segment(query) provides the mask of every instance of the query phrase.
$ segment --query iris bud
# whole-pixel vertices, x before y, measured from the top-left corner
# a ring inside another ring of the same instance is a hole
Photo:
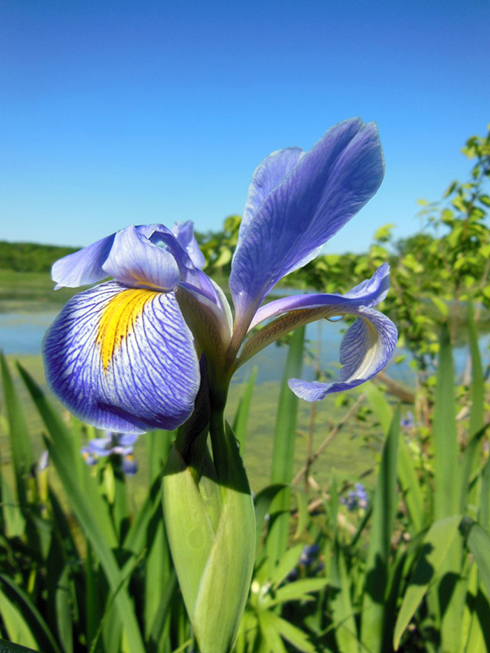
[[[255,517],[251,493],[236,440],[229,426],[222,430],[220,448],[221,467],[218,472],[207,449],[197,468],[187,463],[175,445],[171,451],[163,480],[163,504],[166,529],[173,560],[186,606],[201,653],[229,653],[234,642],[249,591],[254,563]]]

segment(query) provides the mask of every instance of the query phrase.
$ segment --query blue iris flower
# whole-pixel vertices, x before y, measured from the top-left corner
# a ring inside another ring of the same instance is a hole
[[[51,273],[58,287],[91,285],[109,277],[113,278],[73,297],[49,329],[44,342],[44,359],[48,382],[59,399],[79,418],[100,428],[127,433],[140,433],[154,428],[174,429],[190,417],[200,382],[200,356],[205,354],[209,378],[218,387],[227,388],[234,371],[252,356],[280,336],[314,320],[348,314],[357,318],[347,331],[340,349],[340,377],[329,384],[290,379],[290,387],[298,397],[316,402],[332,392],[348,389],[367,381],[386,365],[396,345],[397,330],[391,321],[373,308],[385,298],[389,285],[389,266],[384,263],[371,278],[344,294],[315,294],[290,297],[263,304],[265,297],[284,276],[311,261],[329,239],[376,194],[384,174],[383,157],[376,126],[354,118],[334,126],[308,153],[294,147],[274,152],[260,164],[253,175],[232,264],[230,287],[235,317],[222,290],[202,271],[205,261],[195,239],[191,222],[174,225],[171,230],[160,224],[130,226],[56,262]],[[255,326],[265,323],[261,330],[251,333]]]
[[[121,468],[124,473],[128,475],[133,475],[137,472],[138,466],[137,462],[134,456],[134,444],[138,438],[138,434],[114,433],[108,432],[105,438],[95,438],[89,441],[81,450],[82,455],[88,465],[95,465],[99,458],[106,458],[110,456],[117,457],[121,463]]]

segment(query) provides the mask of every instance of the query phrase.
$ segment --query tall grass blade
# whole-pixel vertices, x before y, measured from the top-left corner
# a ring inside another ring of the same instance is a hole
[[[69,431],[49,403],[43,392],[25,370],[20,367],[21,374],[36,406],[42,416],[49,433],[48,450],[69,501],[85,534],[90,541],[94,550],[99,558],[115,600],[121,621],[125,627],[132,653],[144,653],[143,642],[132,603],[125,588],[121,588],[121,571],[111,550],[117,548],[118,543],[106,507],[86,469],[83,469],[83,487],[79,483],[77,477],[73,473],[74,457],[75,453],[71,445]]]
[[[423,495],[413,461],[412,457],[403,437],[399,437],[398,467],[398,480],[410,520],[411,535],[416,535],[422,531],[424,526],[424,502]],[[366,395],[371,406],[380,421],[384,434],[388,435],[393,415],[393,410],[383,394],[374,383],[368,382],[363,386],[363,390]]]
[[[242,395],[240,398],[238,406],[234,419],[232,427],[236,437],[239,442],[242,456],[244,449],[246,440],[248,420],[251,402],[257,374],[257,367],[254,368],[250,377],[243,385]]]
[[[460,509],[462,513],[466,510],[467,503],[469,498],[469,485],[477,460],[479,449],[482,430],[484,426],[484,409],[485,391],[482,364],[478,344],[477,332],[474,317],[472,303],[468,302],[468,323],[469,339],[471,355],[472,375],[470,391],[471,408],[468,438],[468,443],[463,456]]]
[[[434,518],[437,521],[460,513],[461,471],[458,459],[458,448],[456,417],[455,382],[451,344],[448,326],[444,325],[441,332],[435,396],[433,429],[434,437]],[[461,646],[461,628],[465,599],[464,580],[461,576],[461,563],[463,556],[463,543],[461,535],[457,534],[454,539],[441,568],[440,579],[436,588],[438,596],[438,609],[441,626],[442,649],[450,653],[459,653]]]
[[[474,558],[477,565],[481,580],[485,587],[488,596],[490,596],[490,537],[487,531],[477,524],[472,525],[467,541],[468,547]]]
[[[0,590],[4,602],[0,609],[3,617],[5,606],[5,600],[10,604],[11,608],[16,607],[21,614],[24,625],[22,628],[23,634],[19,642],[28,646],[33,646],[28,635],[30,633],[35,642],[41,649],[45,653],[61,653],[61,652],[51,632],[36,606],[32,602],[28,595],[9,578],[3,574],[0,574],[0,580],[2,584],[2,590]]]
[[[0,653],[37,653],[34,649],[24,647],[4,640],[0,640]]]
[[[271,485],[280,483],[290,485],[293,477],[294,459],[297,424],[298,399],[289,389],[288,380],[293,377],[300,377],[302,372],[305,328],[303,327],[294,332],[290,342],[286,364],[282,380],[275,429],[272,467],[271,476]],[[291,491],[285,490],[271,503],[271,516],[270,529],[267,540],[267,551],[269,558],[269,562],[272,566],[278,563],[287,548],[289,532],[289,519],[291,495]]]
[[[397,650],[402,636],[410,621],[415,613],[430,585],[434,580],[445,559],[457,533],[461,518],[458,514],[433,523],[424,540],[419,558],[414,573],[404,597],[395,626],[394,639],[393,643],[395,650]]]
[[[397,491],[397,475],[398,445],[400,426],[400,408],[394,415],[384,447],[373,504],[371,535],[366,564],[362,622],[361,629],[362,642],[369,650],[380,651],[382,646],[384,634],[384,628],[391,625],[385,623],[384,615],[389,583],[389,560],[391,548],[391,537],[398,500]]]
[[[490,457],[483,468],[481,479],[479,519],[481,526],[488,531],[490,527]]]
[[[27,504],[27,487],[28,477],[31,467],[34,462],[34,456],[28,430],[23,407],[12,378],[4,355],[0,352],[0,362],[2,373],[3,386],[9,430],[10,444],[14,466],[17,494],[18,500],[23,510],[26,510]]]
[[[351,584],[348,575],[344,555],[338,543],[336,543],[334,553],[331,571],[331,580],[332,588],[329,602],[332,610],[332,614],[335,626],[335,637],[340,653],[350,653],[359,649],[359,642],[350,591]]]
[[[25,531],[26,521],[23,515],[18,502],[14,496],[5,478],[4,474],[1,474],[0,482],[1,482],[2,505],[1,505],[5,527],[5,531],[8,538],[19,537],[23,535]]]
[[[434,483],[435,487],[434,506],[434,516],[437,520],[459,513],[459,498],[460,486],[459,475],[457,431],[455,418],[456,412],[454,381],[454,372],[449,332],[446,324],[442,330],[440,342],[440,350],[436,386],[433,429],[435,454],[434,459]]]
[[[270,485],[265,487],[254,497],[254,504],[256,524],[256,548],[258,550],[266,516],[270,511],[270,506],[275,497],[282,491],[286,489],[287,485],[278,483],[280,484]]]

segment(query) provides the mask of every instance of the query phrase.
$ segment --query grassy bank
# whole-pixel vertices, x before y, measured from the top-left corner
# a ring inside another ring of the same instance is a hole
[[[333,473],[341,480],[357,480],[373,467],[376,457],[376,447],[378,428],[371,419],[364,423],[352,421],[335,437],[312,469],[313,475],[323,487]],[[278,403],[279,383],[265,382],[255,387],[253,398],[253,407],[249,416],[247,440],[244,449],[244,458],[254,492],[269,483],[274,429]],[[327,436],[333,427],[349,409],[336,406],[335,397],[330,397],[314,406],[316,413],[313,451],[317,448]],[[300,470],[306,460],[308,444],[307,436],[310,424],[312,405],[301,401],[298,416],[298,430],[295,459],[295,473]],[[43,426],[37,412],[31,409],[31,404],[24,386],[17,377],[17,385],[25,406],[29,431],[38,455],[43,449]],[[15,374],[15,361],[19,361],[48,392],[45,382],[41,356],[7,356],[11,369]],[[140,473],[132,480],[135,493],[139,495],[139,486],[143,487],[143,479],[146,475],[145,436],[139,439],[135,451],[141,465]],[[232,384],[228,408],[228,419],[232,422],[242,391],[241,384]],[[4,423],[0,420],[0,448],[4,464],[10,459],[8,438]],[[3,401],[0,413],[4,414]],[[66,412],[58,403],[60,411]]]

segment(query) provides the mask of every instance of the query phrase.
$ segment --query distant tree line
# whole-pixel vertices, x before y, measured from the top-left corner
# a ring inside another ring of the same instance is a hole
[[[20,272],[49,272],[52,265],[56,260],[78,250],[80,248],[54,246],[31,243],[23,243],[0,241],[0,269],[5,269]]]

